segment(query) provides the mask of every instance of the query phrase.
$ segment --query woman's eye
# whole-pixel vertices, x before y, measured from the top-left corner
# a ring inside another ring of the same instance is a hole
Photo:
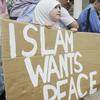
[[[57,8],[61,9],[62,8],[58,5],[54,7],[57,9]]]

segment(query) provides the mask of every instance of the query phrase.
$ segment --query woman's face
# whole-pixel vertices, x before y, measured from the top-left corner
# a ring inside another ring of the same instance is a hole
[[[60,20],[61,16],[61,7],[62,6],[58,5],[56,7],[55,5],[55,9],[54,7],[49,14],[50,15],[50,19],[55,22],[59,20]]]
[[[97,5],[97,10],[100,10],[100,2],[98,2]]]
[[[100,2],[96,1],[95,1],[94,5],[97,10],[100,10]]]

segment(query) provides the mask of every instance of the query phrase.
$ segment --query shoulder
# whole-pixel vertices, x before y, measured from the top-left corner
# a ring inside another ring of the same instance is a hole
[[[68,10],[63,7],[61,7],[61,14],[65,14],[69,15],[69,12],[67,11]]]
[[[61,10],[61,25],[62,23],[64,27],[65,25],[65,27],[72,23],[74,21],[75,21],[73,17],[70,15],[66,9],[62,7]]]

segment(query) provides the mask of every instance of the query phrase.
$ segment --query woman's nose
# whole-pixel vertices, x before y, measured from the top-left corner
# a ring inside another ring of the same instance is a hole
[[[70,1],[71,0],[67,0],[68,4]]]
[[[60,12],[61,10],[58,6],[57,10]]]

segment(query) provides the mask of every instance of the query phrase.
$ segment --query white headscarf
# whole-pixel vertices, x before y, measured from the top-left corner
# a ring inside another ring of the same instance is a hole
[[[33,13],[33,17],[34,15],[33,19],[33,23],[36,23],[41,25],[45,25],[47,21],[48,22],[53,23],[53,24],[57,22],[53,22],[50,18],[49,14],[50,12],[56,5],[61,4],[56,0],[40,0],[40,1],[37,5]]]

